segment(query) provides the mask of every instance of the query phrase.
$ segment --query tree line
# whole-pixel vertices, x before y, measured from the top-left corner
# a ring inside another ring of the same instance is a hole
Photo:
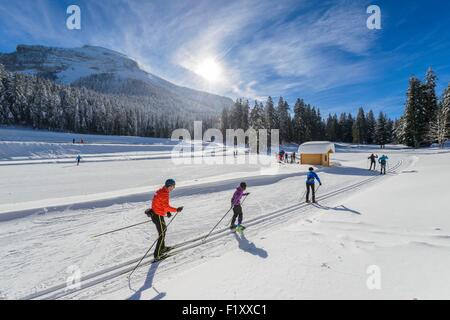
[[[55,131],[112,135],[125,135],[159,137],[166,138],[170,137],[173,130],[184,127],[193,133],[193,120],[202,120],[205,128],[211,128],[217,126],[218,116],[198,114],[184,110],[182,105],[172,112],[159,107],[154,102],[151,97],[141,96],[105,94],[82,87],[61,85],[45,78],[9,72],[0,63],[0,124],[7,125],[15,125]]]
[[[351,113],[329,114],[327,119],[323,119],[319,109],[306,103],[301,99],[297,99],[292,109],[284,98],[280,97],[276,106],[272,97],[269,96],[265,104],[255,100],[254,105],[251,109],[248,100],[238,99],[232,107],[224,109],[221,116],[221,127],[224,132],[228,128],[236,129],[240,128],[245,130],[252,128],[256,130],[263,129],[279,129],[280,143],[294,142],[299,144],[310,141],[323,140],[338,142],[366,144],[377,143],[381,145],[394,142],[394,121],[381,112],[376,119],[372,109],[367,113],[360,107],[355,118]]]
[[[415,76],[410,78],[407,94],[407,98],[404,115],[400,118],[395,129],[399,142],[415,148],[429,145],[433,143],[437,143],[442,147],[449,136],[450,110],[450,83],[444,91],[440,99],[436,95],[436,86],[437,76],[433,70],[429,67],[423,82]]]
[[[252,128],[256,130],[263,129],[279,129],[280,143],[294,142],[299,144],[310,141],[321,140],[327,140],[337,142],[364,144],[378,144],[382,146],[389,143],[401,143],[413,147],[427,146],[433,143],[438,143],[442,146],[449,135],[450,99],[450,85],[439,100],[436,96],[436,82],[437,78],[431,67],[426,74],[426,80],[423,84],[416,76],[410,79],[404,114],[400,119],[394,120],[389,118],[383,111],[376,116],[372,110],[366,111],[361,107],[354,116],[350,113],[330,114],[326,119],[322,118],[320,109],[306,103],[301,99],[297,99],[292,109],[284,98],[280,97],[276,106],[270,95],[265,103],[257,101],[250,108],[250,101],[238,98],[232,107],[223,109],[221,117],[221,127],[224,132],[228,128],[236,129],[240,128],[245,130]]]

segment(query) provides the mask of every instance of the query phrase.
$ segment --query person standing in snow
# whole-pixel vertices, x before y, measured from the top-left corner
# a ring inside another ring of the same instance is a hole
[[[379,162],[381,166],[381,170],[380,174],[382,175],[384,174],[385,176],[386,172],[386,169],[387,161],[389,158],[385,155],[381,155],[383,156],[379,158],[378,162]]]
[[[81,156],[79,155],[78,154],[76,158],[77,164],[78,167],[79,165],[81,160]]]
[[[373,169],[376,170],[376,160],[378,157],[378,155],[371,154],[368,158],[371,161],[369,170],[372,170],[372,165],[373,167]]]
[[[159,235],[155,249],[154,256],[155,260],[161,260],[167,257],[166,253],[167,254],[172,248],[168,246],[165,246],[165,236],[167,228],[164,218],[165,217],[171,218],[172,214],[176,212],[178,213],[182,211],[183,207],[174,208],[170,204],[169,194],[175,189],[176,184],[173,179],[168,179],[163,187],[156,192],[153,197],[151,210],[147,210],[146,213],[152,220],[155,225]]]
[[[294,151],[291,157],[291,163],[295,163],[296,159],[296,154]]]
[[[322,184],[318,175],[314,172],[314,168],[310,167],[309,170],[308,175],[307,173],[306,188],[307,192],[306,193],[306,202],[309,203],[310,203],[309,198],[310,192],[312,192],[312,202],[315,203],[316,203],[315,196],[315,180],[317,180],[321,186]]]
[[[241,202],[240,202],[243,196],[247,196],[251,193],[244,193],[247,187],[247,185],[245,182],[241,182],[239,187],[237,187],[236,191],[235,191],[231,200],[232,205],[233,207],[233,211],[234,213],[231,222],[230,230],[231,229],[233,230],[237,228],[246,228],[241,225],[243,221],[243,213],[242,209]],[[238,220],[238,224],[236,227],[235,222],[237,218]]]

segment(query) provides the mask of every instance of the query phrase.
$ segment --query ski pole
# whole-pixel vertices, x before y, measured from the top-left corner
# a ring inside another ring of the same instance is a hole
[[[203,243],[206,240],[215,229],[223,220],[230,211],[234,208],[234,203],[230,208],[225,214],[219,221],[211,230],[203,239]],[[242,202],[243,204],[247,196],[245,196],[244,200]]]
[[[203,239],[203,243],[206,240],[213,231],[221,222],[226,216],[234,207],[234,206],[233,204],[230,208],[220,220],[211,230]]]
[[[100,234],[93,236],[93,238],[96,238],[105,235],[113,233],[130,228],[140,225],[145,224],[150,222],[150,220],[148,220],[143,222],[142,222],[118,229],[110,231]]]
[[[302,195],[300,199],[301,202],[305,196],[307,191],[305,190]]]
[[[129,279],[134,272],[140,265],[142,261],[143,261],[154,246],[163,234],[165,234],[166,231],[167,233],[168,228],[173,221],[174,221],[177,216],[179,212],[177,212],[174,216],[172,220],[168,223],[163,233],[155,240],[151,246],[147,251],[144,256],[143,256],[135,267],[131,272],[128,277]]]

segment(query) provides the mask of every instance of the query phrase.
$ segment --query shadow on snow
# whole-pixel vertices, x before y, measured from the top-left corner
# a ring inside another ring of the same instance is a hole
[[[133,295],[128,298],[128,300],[141,300],[142,293],[147,290],[151,288],[158,294],[150,300],[159,300],[163,299],[166,295],[167,294],[163,292],[159,292],[154,286],[153,288],[153,280],[160,262],[154,262],[156,263],[152,263],[148,272],[145,280],[142,286],[136,291],[131,287],[131,283],[129,278],[129,289],[136,292]]]

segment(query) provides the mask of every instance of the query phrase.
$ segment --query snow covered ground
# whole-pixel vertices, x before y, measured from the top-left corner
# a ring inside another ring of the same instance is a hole
[[[174,165],[170,158],[155,156],[153,153],[170,152],[171,142],[152,139],[125,137],[84,137],[91,144],[106,145],[91,152],[101,158],[107,155],[121,160],[84,162],[79,167],[62,163],[48,163],[8,165],[19,157],[29,158],[28,150],[46,142],[37,160],[48,159],[55,148],[71,145],[72,135],[0,129],[0,154],[3,162],[0,166],[0,298],[73,299],[338,299],[362,298],[373,299],[391,298],[412,299],[450,298],[449,275],[450,218],[444,196],[449,193],[450,157],[448,150],[412,150],[393,145],[383,150],[365,146],[338,145],[332,159],[336,166],[318,169],[324,185],[318,191],[319,205],[305,205],[301,200],[307,166],[284,164],[268,168],[247,164],[213,165]],[[183,244],[174,256],[160,263],[149,264],[150,256],[128,282],[126,275],[156,238],[155,227],[149,223],[100,237],[94,235],[148,220],[143,212],[150,202],[153,191],[169,177],[179,182],[172,198],[173,205],[186,207],[169,228],[167,244]],[[233,190],[241,180],[247,181],[251,194],[244,203],[245,223],[248,227],[244,235],[230,233],[227,228],[231,216],[225,219],[207,241],[195,240],[207,234],[228,209]],[[386,153],[390,158],[390,172],[385,176],[367,170],[367,157],[371,152]],[[124,148],[133,146],[141,149],[149,158],[137,161],[123,158]],[[66,286],[66,282],[79,272],[82,279],[80,291]],[[20,150],[6,149],[7,144],[28,142],[29,147]]]

